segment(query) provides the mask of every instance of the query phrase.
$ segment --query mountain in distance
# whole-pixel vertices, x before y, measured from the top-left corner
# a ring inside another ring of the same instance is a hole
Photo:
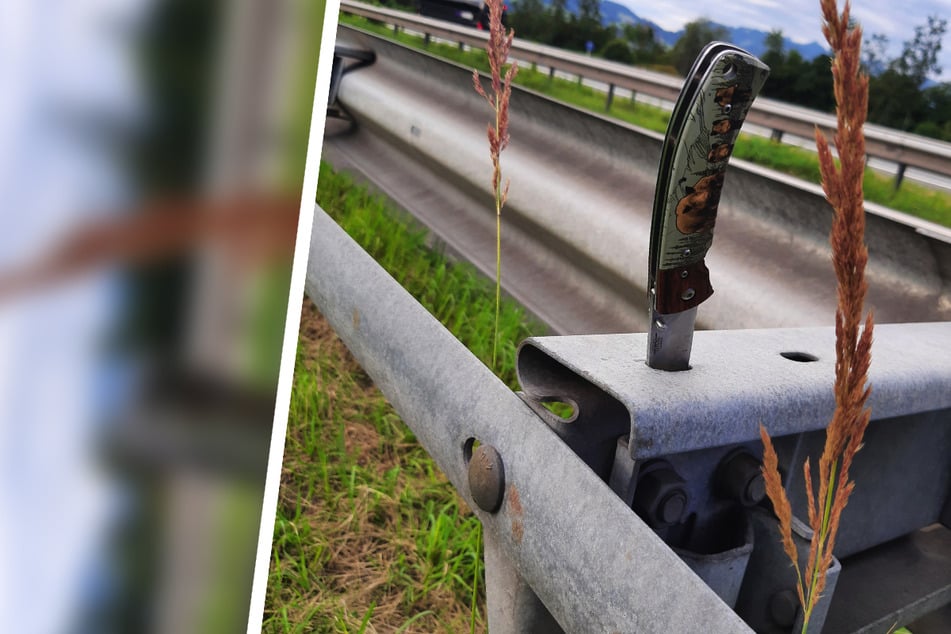
[[[765,39],[768,33],[763,31],[741,27],[734,28],[722,26],[730,32],[729,41],[759,57],[766,52]],[[801,44],[795,42],[784,36],[784,51],[797,50],[805,60],[811,60],[820,55],[830,55],[830,50],[816,42]]]
[[[668,46],[673,46],[684,33],[683,29],[675,32],[667,31],[651,21],[640,17],[627,7],[612,0],[602,0],[600,6],[603,24],[646,24],[653,29],[656,38]],[[761,56],[765,51],[765,39],[769,32],[743,27],[733,27],[713,22],[711,23],[722,28],[729,32],[728,41],[744,49],[757,56]],[[784,37],[784,50],[788,51],[797,50],[805,60],[811,60],[819,55],[829,55],[828,49],[816,42],[801,44]],[[568,0],[566,4],[568,11],[577,13],[578,0]]]

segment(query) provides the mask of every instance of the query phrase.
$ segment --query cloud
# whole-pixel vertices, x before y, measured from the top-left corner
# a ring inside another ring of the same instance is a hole
[[[768,31],[779,28],[786,36],[798,43],[816,42],[825,45],[822,34],[818,0],[814,2],[767,0],[735,0],[730,3],[728,12],[719,13],[710,5],[697,4],[693,5],[671,0],[617,0],[642,17],[651,20],[666,30],[677,31],[687,23],[702,17],[730,26],[753,28]],[[948,9],[946,0],[856,0],[853,7],[853,14],[862,25],[866,36],[881,32],[888,37],[890,45],[887,54],[893,57],[900,54],[903,42],[913,39],[915,27],[926,24],[928,15],[947,16]],[[951,75],[951,45],[942,50],[941,63],[947,71],[946,76]]]

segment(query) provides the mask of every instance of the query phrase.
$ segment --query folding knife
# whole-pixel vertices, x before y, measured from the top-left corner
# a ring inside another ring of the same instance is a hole
[[[653,208],[648,275],[650,322],[647,362],[653,368],[674,371],[688,369],[697,306],[711,296],[713,291],[704,258],[712,242],[713,232],[725,171],[741,126],[753,101],[766,79],[770,69],[750,53],[724,42],[713,42],[703,49],[689,73],[673,110],[663,145]]]

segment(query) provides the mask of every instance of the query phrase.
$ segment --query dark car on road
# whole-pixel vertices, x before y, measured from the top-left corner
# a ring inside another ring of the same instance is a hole
[[[417,9],[419,14],[425,16],[474,27],[488,31],[489,25],[488,7],[484,4],[484,0],[418,0]],[[502,22],[507,26],[507,6],[503,5]]]

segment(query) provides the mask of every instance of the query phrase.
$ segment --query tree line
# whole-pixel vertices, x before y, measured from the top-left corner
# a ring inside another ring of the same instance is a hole
[[[648,24],[603,24],[599,0],[578,0],[577,12],[568,11],[565,0],[518,0],[509,13],[509,23],[519,37],[570,50],[583,51],[592,46],[592,54],[611,60],[685,75],[699,52],[709,41],[729,39],[728,32],[705,18],[686,24],[682,37],[671,47],[664,45]],[[913,37],[903,43],[901,53],[892,59],[887,56],[888,38],[880,33],[866,37],[863,48],[863,63],[870,76],[869,122],[951,142],[951,82],[935,83],[927,81],[929,76],[939,75],[942,70],[938,60],[947,26],[947,19],[930,16],[925,24],[916,27]],[[772,70],[762,92],[765,96],[823,111],[834,111],[830,58],[824,54],[807,61],[796,49],[786,50],[782,30],[774,30],[765,37],[763,60]]]

